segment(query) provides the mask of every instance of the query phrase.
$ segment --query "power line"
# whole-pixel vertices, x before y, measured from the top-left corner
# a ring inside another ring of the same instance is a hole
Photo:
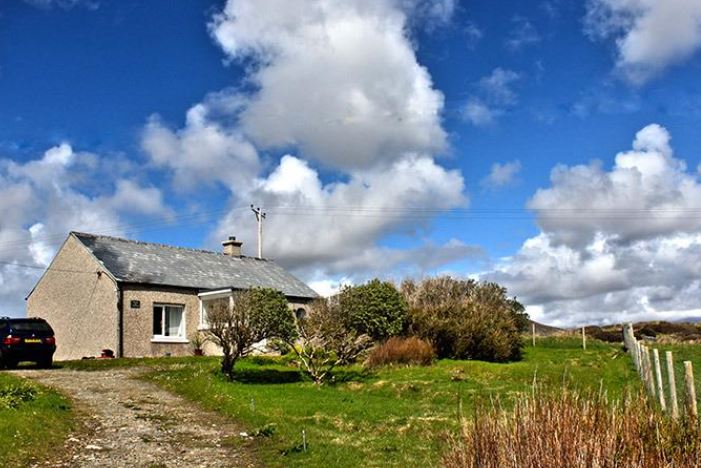
[[[627,222],[640,220],[661,221],[677,220],[681,217],[691,220],[701,219],[701,208],[644,208],[640,207],[622,208],[597,208],[585,207],[549,208],[467,208],[356,206],[352,205],[319,207],[302,205],[274,204],[267,207],[269,213],[285,216],[312,217],[316,216],[333,217],[347,216],[411,221],[435,218],[448,221],[459,220],[526,220],[535,219],[543,221],[558,220],[586,220]],[[97,228],[82,228],[96,234],[108,235],[113,233],[136,234],[142,232],[167,228],[180,228],[208,223],[216,215],[249,208],[248,206],[233,206],[219,209],[163,218],[158,220],[139,223],[127,223]],[[0,253],[12,251],[25,247],[34,242],[42,242],[52,246],[62,243],[66,235],[62,233],[0,243]]]
[[[85,270],[78,270],[57,268],[49,266],[50,267],[46,267],[35,265],[31,265],[19,263],[3,261],[0,261],[0,265],[4,265],[16,267],[34,269],[46,271],[54,271],[76,273],[81,273],[85,274],[87,273],[91,274],[95,274],[100,271],[98,270],[89,271]]]

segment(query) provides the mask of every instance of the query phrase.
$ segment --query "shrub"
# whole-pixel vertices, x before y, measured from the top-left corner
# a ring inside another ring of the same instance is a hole
[[[642,467],[701,466],[701,447],[699,425],[682,420],[675,421],[649,409],[644,395],[616,404],[610,404],[602,394],[583,396],[565,390],[558,396],[549,396],[537,391],[519,398],[512,412],[497,405],[486,411],[477,411],[471,421],[462,420],[462,435],[451,441],[450,448],[443,458],[443,466],[456,467],[513,468],[526,466],[547,468],[564,467],[582,468],[587,467]]]
[[[342,289],[338,296],[339,304],[349,321],[348,326],[361,334],[365,334],[378,341],[403,333],[407,320],[407,305],[402,296],[392,283],[385,282],[375,279],[365,284],[358,286],[348,286]]]
[[[587,337],[593,338],[602,341],[612,343],[621,343],[623,340],[622,330],[618,329],[604,329],[600,327],[596,326],[587,326],[585,330]]]
[[[522,347],[521,335],[517,323],[523,320],[525,313],[522,305],[515,300],[507,297],[505,288],[493,283],[478,283],[473,280],[459,280],[448,277],[437,277],[420,282],[406,281],[402,284],[402,292],[409,306],[409,333],[430,341],[434,346],[439,358],[475,359],[500,362],[520,359]]]
[[[234,367],[237,360],[248,355],[253,345],[265,339],[275,337],[289,341],[293,341],[296,336],[295,324],[292,313],[288,307],[286,298],[282,293],[271,289],[256,288],[235,293],[232,301],[218,301],[206,309],[209,327],[207,335],[211,341],[222,348],[221,370],[229,380],[234,380]]]
[[[12,409],[17,407],[22,403],[32,401],[36,398],[36,387],[27,383],[10,384],[0,387],[0,409]]]
[[[365,363],[366,367],[373,368],[391,364],[412,365],[430,365],[435,358],[435,352],[432,345],[427,341],[414,337],[405,338],[393,337],[385,342],[374,347],[371,351]]]
[[[298,340],[288,339],[288,343],[294,353],[301,368],[310,375],[316,384],[321,384],[330,377],[333,370],[336,366],[353,362],[372,345],[372,339],[367,335],[350,326],[350,319],[348,315],[348,310],[341,307],[338,298],[328,299],[318,299],[310,305],[305,315],[297,318]]]

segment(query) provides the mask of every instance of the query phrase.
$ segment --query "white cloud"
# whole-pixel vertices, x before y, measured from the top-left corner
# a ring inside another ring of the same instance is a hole
[[[425,209],[449,209],[467,204],[461,172],[442,168],[434,156],[446,148],[446,134],[440,123],[444,96],[434,88],[428,71],[418,63],[409,33],[419,22],[428,29],[449,21],[455,7],[453,0],[324,0],[316,2],[297,0],[230,0],[209,24],[211,35],[224,51],[228,61],[242,61],[246,65],[244,87],[211,95],[190,110],[183,128],[173,130],[154,118],[146,126],[141,145],[155,165],[172,171],[174,184],[192,188],[216,181],[231,190],[230,207],[254,203],[267,211],[264,253],[308,279],[321,282],[340,277],[385,274],[396,268],[428,269],[476,254],[474,247],[449,242],[440,246],[412,239],[431,226]],[[245,253],[255,253],[256,233],[251,211],[232,208],[208,239],[210,246],[231,234],[243,239]],[[404,236],[413,247],[393,249],[382,246],[380,241],[389,234]],[[293,154],[261,164],[257,154],[275,155],[279,150]]]
[[[321,270],[330,275],[345,274],[362,271],[386,271],[410,258],[407,254],[377,247],[376,241],[390,232],[415,233],[428,226],[428,220],[417,216],[416,210],[424,207],[447,209],[467,204],[463,194],[464,182],[459,172],[446,170],[435,163],[430,157],[412,156],[396,161],[386,169],[353,173],[347,182],[322,183],[317,172],[306,162],[293,156],[285,156],[269,177],[258,180],[256,188],[246,193],[237,195],[237,200],[255,200],[256,204],[268,208],[268,216],[265,222],[265,256],[275,259],[288,267],[309,272]],[[251,213],[233,209],[219,225],[211,240],[211,244],[232,234],[243,239],[250,253],[254,252],[256,240],[255,223],[251,223]],[[474,253],[468,249],[459,250],[453,243],[444,247],[452,249],[455,255],[444,262]],[[415,263],[430,266],[427,262],[414,255]]]
[[[491,168],[489,175],[482,180],[482,186],[488,188],[497,189],[509,185],[515,182],[517,176],[521,169],[521,163],[517,160],[507,162],[505,163],[494,163]]]
[[[516,93],[511,89],[512,84],[520,79],[520,74],[514,71],[497,67],[493,70],[491,74],[480,79],[479,85],[493,103],[503,105],[509,105],[514,104],[517,100]]]
[[[147,215],[153,215],[165,218],[171,218],[174,214],[172,210],[165,205],[162,193],[157,187],[141,187],[136,182],[124,179],[116,180],[114,193],[109,199],[109,204],[117,211]]]
[[[539,43],[541,41],[541,37],[537,30],[529,20],[519,16],[517,16],[512,19],[513,26],[505,41],[506,48],[512,51],[517,51],[529,46]]]
[[[197,104],[188,110],[185,127],[177,131],[173,131],[162,123],[159,117],[155,116],[150,118],[143,132],[141,144],[155,166],[165,168],[172,172],[175,190],[190,191],[203,183],[218,181],[231,188],[245,186],[256,175],[260,168],[258,153],[252,144],[236,129],[226,127],[210,119],[211,108],[219,100],[214,98],[203,103]]]
[[[479,28],[479,27],[476,23],[472,21],[468,21],[463,27],[463,32],[465,36],[468,49],[473,49],[477,44],[483,38],[484,34],[483,30]]]
[[[697,0],[589,0],[585,20],[585,30],[590,37],[597,39],[614,39],[617,52],[617,61],[616,66],[626,79],[635,84],[642,84],[672,65],[682,63],[696,53],[701,46],[701,3]]]
[[[698,308],[698,295],[701,284],[701,182],[698,174],[688,172],[684,161],[674,157],[669,131],[653,123],[637,133],[630,150],[617,154],[613,168],[605,170],[600,163],[573,167],[559,166],[552,171],[551,187],[537,191],[528,204],[535,214],[542,233],[526,241],[515,256],[503,259],[494,271],[484,276],[504,283],[530,305],[541,307],[544,321],[559,324],[574,324],[693,315]]]
[[[113,181],[101,173],[101,165],[94,154],[75,152],[69,144],[63,143],[46,151],[41,158],[22,163],[9,159],[0,159],[0,313],[20,315],[24,312],[24,298],[53,256],[69,230],[104,231],[114,234],[123,234],[119,228],[122,213],[134,213],[162,216],[171,212],[163,205],[161,192],[153,187],[143,188],[133,181],[123,179],[116,182],[114,190],[99,194],[91,194],[83,190],[85,185],[90,185],[93,178],[100,178],[100,186],[113,186]]]
[[[481,100],[473,97],[468,100],[462,110],[462,115],[465,120],[476,126],[487,126],[495,124],[496,118],[502,113],[497,109],[492,109]]]
[[[528,204],[529,208],[535,211],[540,225],[543,230],[552,234],[556,242],[579,246],[590,243],[598,232],[613,236],[620,242],[631,242],[672,232],[695,232],[701,228],[701,217],[689,216],[689,210],[701,208],[701,186],[696,175],[687,172],[685,162],[674,158],[670,145],[670,136],[666,129],[653,123],[638,132],[633,143],[633,149],[616,155],[614,167],[607,172],[598,161],[587,165],[570,167],[558,166],[551,173],[552,188],[538,190]]]
[[[240,114],[243,131],[261,148],[298,147],[301,155],[331,168],[352,170],[390,163],[409,152],[434,153],[446,147],[446,135],[441,126],[439,115],[443,107],[443,95],[434,88],[428,71],[418,63],[407,30],[407,12],[422,12],[430,2],[399,2],[388,0],[328,0],[312,3],[300,0],[230,0],[210,25],[211,34],[232,60],[251,59],[255,65],[248,79],[258,88]],[[439,2],[438,12],[448,11],[450,2]]]
[[[483,77],[476,83],[477,92],[467,100],[462,110],[463,119],[476,126],[486,126],[493,125],[499,117],[507,113],[518,101],[517,93],[511,88],[521,78],[520,74],[512,70],[497,67],[490,74]]]

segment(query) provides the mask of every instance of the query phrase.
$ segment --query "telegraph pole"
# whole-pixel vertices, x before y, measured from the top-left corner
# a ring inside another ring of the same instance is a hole
[[[258,258],[261,259],[263,258],[262,250],[263,236],[263,221],[266,217],[266,213],[262,212],[261,207],[254,208],[254,204],[251,204],[251,209],[254,213],[256,215],[256,219],[258,224]]]

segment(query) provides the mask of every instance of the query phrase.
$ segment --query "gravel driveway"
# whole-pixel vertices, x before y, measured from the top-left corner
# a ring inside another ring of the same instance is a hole
[[[68,439],[59,459],[46,462],[50,466],[94,467],[207,467],[256,466],[254,459],[246,451],[240,429],[219,415],[207,411],[150,383],[136,379],[139,369],[119,369],[89,372],[60,369],[47,370],[22,370],[12,372],[54,388],[71,397],[83,427]]]

